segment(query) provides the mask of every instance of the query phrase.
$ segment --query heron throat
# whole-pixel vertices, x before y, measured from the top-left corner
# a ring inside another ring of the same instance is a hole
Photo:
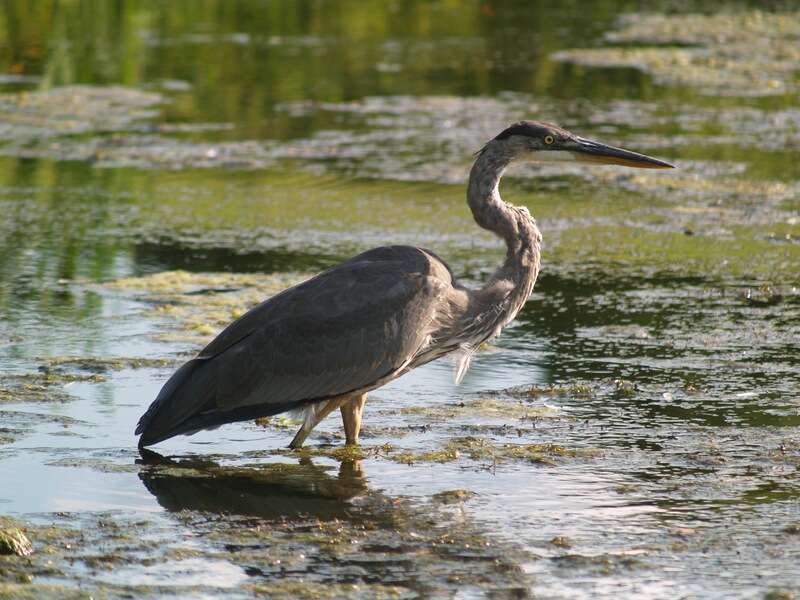
[[[513,159],[501,143],[492,140],[479,154],[471,170],[467,192],[467,200],[476,222],[480,227],[496,234],[505,241],[507,249],[506,259],[483,287],[476,292],[476,302],[468,317],[481,323],[488,339],[498,334],[503,326],[513,320],[530,295],[538,275],[540,263],[541,233],[527,208],[514,206],[502,200],[499,191],[499,182],[505,170]]]

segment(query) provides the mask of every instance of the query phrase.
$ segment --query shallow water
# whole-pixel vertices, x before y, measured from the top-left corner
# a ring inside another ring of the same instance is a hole
[[[762,14],[743,2],[729,3],[730,18],[693,16],[691,5],[664,1],[650,7],[670,17],[632,16],[630,3],[397,3],[364,9],[362,3],[222,2],[50,5],[11,1],[0,13],[0,116],[0,528],[21,528],[34,545],[31,557],[0,556],[0,598],[182,596],[217,598],[294,597],[790,598],[800,592],[800,184],[795,167],[800,124],[791,42],[796,13],[778,3]],[[140,457],[132,432],[136,421],[174,368],[259,299],[365,248],[391,241],[431,246],[469,283],[485,280],[504,252],[495,239],[475,228],[464,202],[464,183],[473,151],[508,123],[523,117],[550,119],[586,135],[662,157],[681,167],[669,174],[535,165],[514,169],[503,183],[503,196],[535,213],[545,237],[542,276],[518,320],[478,356],[459,387],[447,359],[428,365],[369,395],[360,450],[345,450],[338,420],[322,423],[302,453],[285,450],[297,424],[283,417],[172,439]],[[767,37],[757,66],[739,50],[747,32]],[[743,90],[738,75],[769,67],[769,85]],[[731,71],[724,84],[696,77],[711,64]],[[717,33],[699,46],[688,23],[705,23]],[[682,51],[691,70],[676,74]]]

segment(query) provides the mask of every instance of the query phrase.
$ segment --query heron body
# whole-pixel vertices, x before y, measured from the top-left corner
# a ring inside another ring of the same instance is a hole
[[[141,448],[181,434],[189,434],[224,424],[304,409],[306,419],[290,445],[298,448],[319,421],[338,407],[342,412],[347,444],[357,443],[366,394],[416,367],[458,350],[461,355],[456,379],[464,375],[474,348],[498,334],[519,312],[532,291],[539,270],[541,235],[529,210],[503,202],[497,189],[504,170],[514,160],[576,160],[652,168],[668,168],[672,165],[636,153],[591,142],[550,124],[524,121],[505,129],[479,152],[470,174],[467,198],[477,225],[502,237],[507,247],[506,259],[485,285],[475,290],[458,283],[448,266],[432,251],[410,246],[388,246],[369,250],[263,302],[232,323],[207,346],[172,375],[136,426]]]

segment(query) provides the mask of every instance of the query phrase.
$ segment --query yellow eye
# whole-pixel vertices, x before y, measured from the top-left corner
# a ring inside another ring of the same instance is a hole
[[[550,135],[546,135],[544,138],[544,142],[549,145],[554,143],[554,137]]]

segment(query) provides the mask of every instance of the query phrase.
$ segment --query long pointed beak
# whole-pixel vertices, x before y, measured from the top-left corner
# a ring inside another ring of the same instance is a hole
[[[587,139],[576,137],[577,146],[570,148],[576,160],[598,164],[605,164],[622,165],[630,167],[657,169],[676,168],[672,164],[641,154],[623,149],[603,144]]]

